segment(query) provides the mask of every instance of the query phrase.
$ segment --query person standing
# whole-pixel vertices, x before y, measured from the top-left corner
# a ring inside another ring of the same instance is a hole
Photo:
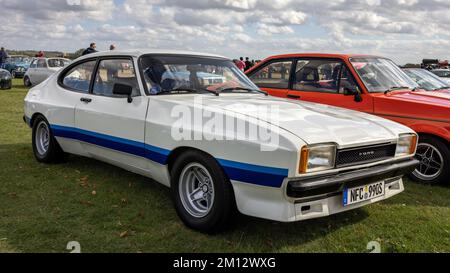
[[[242,57],[240,57],[240,59],[238,63],[237,62],[237,67],[242,71],[244,72],[245,71],[246,65],[244,61],[244,58]]]
[[[252,64],[249,58],[250,57],[246,57],[245,66],[245,71],[249,70],[252,66]]]
[[[91,43],[89,48],[88,48],[82,53],[83,57],[85,55],[91,54],[99,51],[96,50],[96,43]]]
[[[0,51],[0,68],[4,68],[3,67],[6,62],[7,57],[8,59],[8,55],[3,46],[2,48],[1,46]]]
[[[45,56],[45,55],[43,51],[39,51],[35,56],[35,57],[40,58],[46,57]]]

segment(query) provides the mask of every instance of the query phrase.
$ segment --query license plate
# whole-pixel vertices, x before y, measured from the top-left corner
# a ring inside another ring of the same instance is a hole
[[[344,189],[344,194],[343,202],[344,206],[348,206],[354,204],[370,200],[375,198],[380,197],[385,195],[385,181],[362,186],[348,189]]]

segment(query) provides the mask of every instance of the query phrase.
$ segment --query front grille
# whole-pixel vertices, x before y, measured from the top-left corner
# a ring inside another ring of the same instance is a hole
[[[372,162],[379,161],[395,157],[396,149],[397,144],[380,144],[382,145],[377,145],[357,148],[345,149],[337,151],[336,163],[336,167],[342,167]]]

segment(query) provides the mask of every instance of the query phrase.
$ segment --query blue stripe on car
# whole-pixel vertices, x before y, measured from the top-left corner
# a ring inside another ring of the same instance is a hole
[[[130,140],[71,127],[56,125],[51,125],[52,132],[57,137],[73,139],[119,151],[145,158],[163,165],[167,164],[168,158],[171,151],[166,149],[161,148],[135,141]],[[220,159],[217,159],[219,163],[224,169],[229,178],[232,180],[269,187],[281,187],[284,180],[288,175],[288,169],[275,168],[250,164]]]

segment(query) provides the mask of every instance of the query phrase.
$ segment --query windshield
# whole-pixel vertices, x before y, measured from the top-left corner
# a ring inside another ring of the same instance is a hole
[[[439,78],[439,77],[428,71],[423,69],[404,69],[404,72],[420,86],[420,88],[424,89],[428,91],[432,91],[437,90],[444,89],[448,88],[448,83],[447,83]]]
[[[30,61],[30,59],[26,57],[18,57],[12,56],[14,57],[10,57],[8,61],[13,64],[24,63],[29,63]]]
[[[146,85],[150,94],[154,95],[172,93],[183,93],[187,92],[208,93],[233,92],[237,93],[246,92],[261,92],[256,85],[255,85],[237,68],[233,62],[229,60],[209,57],[175,56],[155,56],[151,55],[142,57],[140,62]]]
[[[70,63],[70,61],[69,60],[61,59],[48,59],[48,66],[52,68],[64,67]]]
[[[435,70],[431,71],[431,72],[439,77],[443,77],[447,78],[450,77],[450,70]]]
[[[413,89],[419,86],[401,70],[393,61],[382,58],[354,58],[350,60],[353,66],[361,78],[369,92],[373,93],[389,91],[393,89]]]

